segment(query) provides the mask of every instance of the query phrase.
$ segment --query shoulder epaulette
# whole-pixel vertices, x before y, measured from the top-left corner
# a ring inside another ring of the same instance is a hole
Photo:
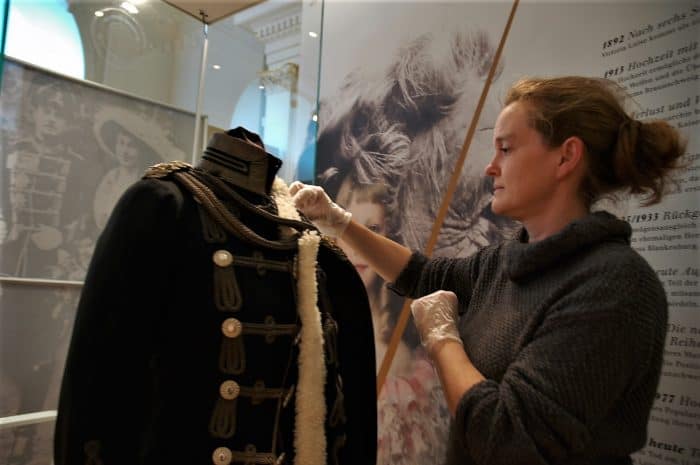
[[[143,179],[154,178],[165,178],[176,172],[185,171],[189,171],[193,168],[191,164],[181,161],[170,161],[172,162],[158,163],[148,168],[143,175]]]

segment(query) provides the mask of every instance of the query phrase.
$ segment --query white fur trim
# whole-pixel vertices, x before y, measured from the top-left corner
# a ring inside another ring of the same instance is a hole
[[[298,298],[298,310],[301,322],[301,333],[298,376],[296,394],[295,441],[295,465],[326,465],[326,445],[325,428],[326,406],[324,391],[326,372],[324,353],[324,343],[319,310],[317,306],[317,291],[316,268],[320,237],[316,231],[307,231],[298,239],[298,276],[297,280]]]
[[[297,277],[298,310],[301,322],[300,347],[296,396],[295,436],[294,440],[295,452],[295,465],[326,465],[326,444],[325,429],[326,405],[324,392],[326,376],[324,342],[320,314],[317,304],[318,293],[316,275],[317,258],[320,241],[317,231],[306,231],[298,238]],[[278,210],[278,216],[289,219],[302,220],[294,205],[287,184],[277,176],[272,184],[272,196]],[[280,226],[280,231],[283,237],[290,237],[296,232],[293,228]]]
[[[275,177],[273,182],[271,191],[273,200],[275,201],[278,211],[278,216],[288,219],[299,220],[300,222],[301,218],[293,203],[291,195],[289,193],[289,189],[285,182],[279,177]],[[283,237],[291,237],[296,231],[292,228],[284,226],[280,226],[280,232]]]

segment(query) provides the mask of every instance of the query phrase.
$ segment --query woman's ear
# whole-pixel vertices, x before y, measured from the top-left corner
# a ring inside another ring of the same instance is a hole
[[[557,177],[561,179],[584,170],[585,143],[577,136],[573,136],[568,138],[561,144],[559,156],[560,156],[559,165],[557,169]]]

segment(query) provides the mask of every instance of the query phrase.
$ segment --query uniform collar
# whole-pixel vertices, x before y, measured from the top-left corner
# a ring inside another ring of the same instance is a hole
[[[209,142],[198,167],[224,180],[233,185],[264,196],[269,194],[275,175],[282,163],[280,159],[268,153],[261,147],[252,143],[225,133],[214,133]]]

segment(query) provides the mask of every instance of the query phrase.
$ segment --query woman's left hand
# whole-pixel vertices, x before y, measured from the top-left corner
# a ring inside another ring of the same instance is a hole
[[[421,342],[429,354],[433,355],[434,351],[446,341],[451,340],[462,343],[457,327],[458,315],[458,298],[453,292],[441,290],[414,300],[410,305],[416,326],[420,335]]]

